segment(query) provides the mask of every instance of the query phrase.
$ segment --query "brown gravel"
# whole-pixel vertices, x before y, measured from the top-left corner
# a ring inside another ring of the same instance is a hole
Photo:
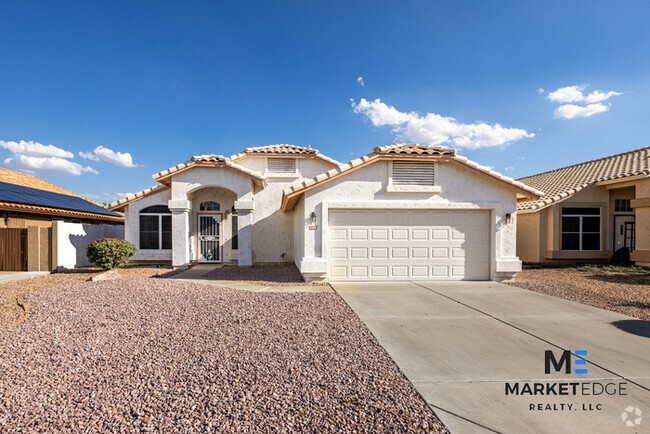
[[[645,320],[650,320],[650,272],[642,269],[634,269],[609,271],[605,268],[591,267],[577,267],[556,269],[551,268],[533,269],[526,269],[516,275],[514,286],[515,286],[617,312]]]
[[[74,283],[33,292],[27,296],[32,305],[32,316],[20,326],[0,330],[0,426],[7,431],[91,432],[116,431],[226,431],[391,432],[447,432],[378,343],[345,303],[335,293],[255,293],[164,279],[130,280]]]
[[[22,307],[18,305],[17,300],[20,295],[24,295],[31,291],[50,287],[75,282],[87,281],[92,277],[104,272],[101,268],[88,267],[72,270],[66,270],[66,271],[28,279],[4,283],[0,283],[0,328],[10,325],[24,314]],[[152,277],[156,276],[167,277],[176,272],[170,268],[144,267],[142,266],[133,266],[119,269],[119,275],[123,278],[131,279],[136,278]]]
[[[327,285],[327,283],[314,282],[310,283],[305,283],[297,267],[293,264],[285,265],[258,265],[250,267],[241,267],[228,265],[212,270],[204,275],[203,277],[216,280],[233,281],[252,283],[268,286],[314,285],[315,286]]]

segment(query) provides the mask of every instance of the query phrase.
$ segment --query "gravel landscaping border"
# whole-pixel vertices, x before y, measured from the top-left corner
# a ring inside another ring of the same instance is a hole
[[[266,286],[287,286],[300,285],[323,286],[329,285],[327,283],[319,282],[306,283],[296,266],[292,263],[278,265],[255,265],[251,267],[241,267],[234,265],[225,265],[222,267],[213,269],[202,276],[206,278],[223,281],[230,281],[250,283]]]
[[[365,326],[336,293],[257,293],[166,279],[141,279],[70,283],[30,293],[26,298],[32,305],[32,316],[19,327],[0,330],[3,353],[0,363],[0,426],[9,431],[104,432],[126,431],[277,432],[297,431],[318,432],[448,432]]]
[[[622,267],[603,265],[582,265],[544,268],[539,266],[527,267],[516,275],[515,280],[511,285],[554,296],[613,311],[641,319],[650,321],[650,270],[638,267]]]

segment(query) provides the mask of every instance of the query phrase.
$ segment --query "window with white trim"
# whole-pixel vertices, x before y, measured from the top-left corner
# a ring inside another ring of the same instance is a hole
[[[296,158],[267,158],[267,172],[274,174],[286,174],[291,175],[296,173]]]
[[[596,251],[600,250],[601,242],[601,209],[598,207],[562,207],[561,240],[561,249],[571,251]]]
[[[392,184],[395,185],[422,186],[435,186],[435,163],[431,162],[396,161],[395,161],[392,161]]]
[[[171,212],[168,207],[163,205],[156,205],[142,209],[139,214],[139,239],[140,249],[147,250],[170,250],[172,246]]]

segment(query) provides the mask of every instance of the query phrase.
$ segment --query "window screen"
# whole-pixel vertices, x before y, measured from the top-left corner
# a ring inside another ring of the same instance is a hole
[[[140,249],[159,249],[159,215],[140,215]]]
[[[631,201],[630,199],[615,199],[615,211],[618,212],[632,212]]]
[[[236,214],[233,214],[231,218],[232,224],[232,237],[231,248],[234,250],[238,250],[238,218]]]
[[[156,205],[145,208],[140,211],[139,222],[140,249],[152,250],[167,249],[172,249],[172,233],[171,214],[167,206],[161,205]]]
[[[562,250],[587,251],[600,250],[601,227],[600,216],[600,208],[563,207],[562,210]]]
[[[208,202],[204,202],[200,203],[199,208],[200,211],[219,211],[220,209],[220,205],[218,202],[210,201],[206,201]]]
[[[288,174],[294,174],[296,171],[296,160],[292,158],[268,158],[267,168],[269,173]]]
[[[395,185],[407,185],[430,186],[435,185],[435,164],[427,162],[411,162],[393,161],[392,166],[392,183]]]

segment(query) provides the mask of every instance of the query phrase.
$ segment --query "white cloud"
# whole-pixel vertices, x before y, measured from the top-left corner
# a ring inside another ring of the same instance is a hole
[[[30,173],[40,173],[58,175],[79,175],[83,172],[98,174],[98,172],[89,166],[84,167],[78,163],[57,157],[38,157],[26,155],[14,155],[13,157],[4,159],[4,164],[11,167]]]
[[[605,105],[600,103],[596,103],[594,104],[590,104],[586,106],[580,106],[573,104],[568,104],[562,105],[556,108],[554,112],[554,117],[558,119],[572,119],[582,117],[588,117],[594,115],[598,113],[604,112],[609,110],[609,105]]]
[[[542,95],[546,92],[545,91],[544,89],[540,87],[540,88],[537,89],[537,93],[540,95]]]
[[[89,159],[95,161],[102,161],[125,167],[137,167],[137,165],[133,163],[132,157],[130,153],[117,152],[103,146],[98,146],[91,152],[83,153],[85,152],[79,152],[79,156],[85,159]]]
[[[360,76],[357,78],[357,82],[363,87],[365,87],[365,83],[363,78],[364,77]]]
[[[510,171],[514,170],[514,166],[506,166],[504,169],[504,171]]]
[[[357,104],[353,99],[351,102],[354,112],[364,114],[374,126],[392,126],[397,137],[402,140],[435,145],[448,142],[456,146],[471,149],[501,145],[535,135],[522,129],[514,128],[505,128],[498,124],[489,125],[483,122],[479,122],[472,124],[462,124],[452,117],[443,116],[433,113],[420,114],[415,112],[404,113],[384,103],[379,99],[368,101],[362,98]]]
[[[588,94],[583,93],[585,86],[574,85],[561,88],[549,93],[547,97],[549,100],[560,103],[582,103],[591,104],[604,101],[614,96],[622,95],[622,92],[596,90]]]
[[[73,158],[74,154],[52,145],[44,145],[37,142],[20,140],[19,142],[11,141],[0,141],[0,147],[4,148],[15,154],[32,156],[35,157],[48,157],[69,158]]]
[[[104,201],[107,202],[111,202],[131,195],[134,193],[115,193],[115,194],[104,192],[100,194],[94,194],[90,193],[85,195],[87,197],[96,201],[100,202]]]

